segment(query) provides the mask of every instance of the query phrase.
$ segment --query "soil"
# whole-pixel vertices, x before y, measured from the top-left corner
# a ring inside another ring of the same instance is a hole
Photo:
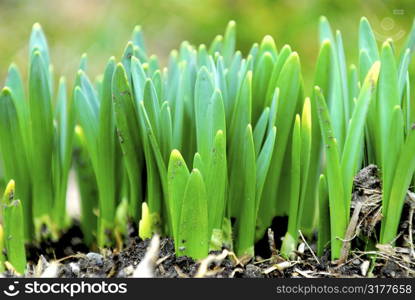
[[[152,241],[138,239],[136,228],[131,227],[128,242],[122,250],[105,249],[99,253],[93,252],[84,245],[81,231],[76,224],[66,232],[58,242],[45,241],[38,245],[32,245],[28,247],[29,270],[25,276],[30,277],[93,278],[142,277],[188,278],[193,277],[237,278],[349,277],[379,277],[386,278],[415,277],[415,253],[413,247],[414,224],[415,196],[409,192],[403,210],[399,237],[396,242],[397,247],[393,247],[376,244],[381,218],[381,188],[378,167],[370,165],[359,172],[355,179],[352,206],[352,213],[358,208],[356,224],[352,224],[353,232],[349,245],[350,251],[343,261],[331,262],[329,249],[322,257],[315,257],[316,237],[314,236],[304,238],[293,260],[284,260],[278,253],[279,243],[285,231],[273,231],[274,225],[270,228],[263,238],[256,246],[256,252],[259,256],[252,258],[237,258],[232,252],[227,250],[212,252],[209,257],[201,261],[195,261],[189,257],[175,257],[173,241],[169,238],[154,238],[154,246]],[[370,251],[361,251],[369,236],[373,246]],[[147,264],[145,271],[139,274],[134,271]],[[13,276],[10,271],[5,276]]]

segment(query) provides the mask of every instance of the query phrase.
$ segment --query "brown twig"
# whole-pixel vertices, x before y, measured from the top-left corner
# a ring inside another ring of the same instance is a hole
[[[274,234],[273,230],[270,228],[268,228],[267,233],[268,238],[268,242],[271,253],[271,257],[275,257],[278,256],[278,251],[276,247],[275,241]]]
[[[300,236],[303,241],[307,247],[310,251],[313,257],[318,264],[320,264],[320,261],[319,260],[312,249],[311,248],[305,239],[301,231],[302,230],[298,230]]]
[[[343,243],[341,251],[341,255],[337,262],[339,264],[344,263],[347,259],[351,245],[351,241],[354,238],[360,212],[362,208],[363,204],[361,201],[357,201],[354,209],[352,217],[349,223]]]

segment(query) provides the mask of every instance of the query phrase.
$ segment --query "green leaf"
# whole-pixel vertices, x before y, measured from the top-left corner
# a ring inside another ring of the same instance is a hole
[[[185,190],[190,174],[186,164],[183,158],[178,150],[173,150],[171,153],[167,172],[168,188],[169,197],[168,198],[170,211],[169,216],[172,224],[173,234],[174,239],[176,248],[178,248],[178,243],[179,239],[178,232],[181,210],[182,212],[182,203],[184,198],[184,194]]]
[[[134,94],[137,106],[139,101],[143,100],[144,91],[144,87],[146,82],[147,77],[141,63],[140,62],[136,57],[132,57],[131,62],[131,71],[133,86]]]
[[[285,45],[281,50],[281,51],[278,56],[274,65],[271,77],[269,80],[268,89],[266,94],[266,98],[265,105],[269,106],[274,96],[275,90],[279,76],[284,65],[290,55],[291,55],[292,51],[289,45]]]
[[[172,148],[173,143],[172,120],[170,108],[168,101],[164,102],[161,108],[160,115],[160,122],[161,127],[160,138],[160,150],[164,159],[165,163],[167,164],[169,160],[169,156]]]
[[[98,208],[98,188],[97,186],[95,172],[93,168],[90,156],[87,150],[86,142],[86,138],[82,129],[79,125],[75,127],[74,144],[74,151],[73,162],[76,173],[77,182],[79,187],[79,192],[81,197],[80,206],[80,221],[85,243],[90,246],[95,241],[97,224],[97,217],[95,213]]]
[[[253,98],[252,117],[255,123],[259,117],[264,106],[267,105],[266,100],[267,88],[269,87],[265,83],[270,81],[272,75],[273,69],[275,62],[273,56],[269,52],[265,52],[263,55],[258,58],[259,62],[255,65],[253,75]]]
[[[35,23],[32,28],[32,32],[30,37],[29,48],[29,59],[31,59],[32,54],[34,51],[38,51],[44,62],[46,67],[48,68],[50,64],[50,58],[48,46],[46,38],[42,28],[40,24],[39,23]]]
[[[131,85],[131,58],[133,57],[134,53],[134,47],[133,42],[129,41],[126,46],[124,50],[123,54],[121,58],[121,62],[124,67],[127,77]]]
[[[345,195],[350,195],[352,191],[353,180],[359,166],[359,157],[361,154],[362,149],[360,146],[362,142],[366,120],[366,116],[368,111],[371,98],[372,98],[379,74],[380,64],[376,62],[369,71],[358,97],[348,129],[347,135],[341,160],[341,170],[343,175]],[[346,209],[349,212],[351,196],[347,196]]]
[[[209,53],[210,55],[214,55],[217,52],[221,53],[223,48],[223,36],[221,35],[217,35],[212,42],[209,48]]]
[[[28,163],[24,141],[21,134],[21,129],[19,123],[19,119],[13,96],[9,88],[5,87],[0,94],[0,152],[3,164],[4,179],[9,180],[13,179],[19,183],[20,188],[17,192],[16,196],[24,200],[25,206],[24,211],[26,223],[25,226],[25,235],[28,240],[30,237],[32,223],[31,200],[32,200],[30,195],[31,187],[30,169]]]
[[[322,44],[329,43],[331,52],[330,55],[330,63],[325,66],[329,67],[329,73],[323,74],[322,80],[327,80],[327,86],[321,85],[320,87],[322,90],[329,108],[334,132],[336,139],[338,140],[340,153],[342,150],[345,136],[345,132],[349,118],[349,102],[347,94],[347,84],[343,83],[348,80],[345,75],[345,63],[343,45],[341,36],[339,32],[336,33],[336,37],[334,37],[331,27],[328,21],[325,17],[320,17],[320,40]],[[314,83],[318,86],[318,83]]]
[[[281,249],[281,254],[287,258],[291,256],[296,249],[297,244],[298,230],[298,213],[300,205],[301,173],[301,120],[299,115],[297,115],[295,120],[293,132],[292,147],[292,162],[291,173],[290,200],[289,217],[287,233],[284,238]]]
[[[62,229],[65,224],[66,204],[66,199],[68,180],[72,159],[72,152],[74,128],[74,113],[72,103],[67,100],[66,81],[64,77],[60,78],[55,115],[57,128],[56,132],[57,132],[55,147],[54,152],[55,166],[58,171],[54,178],[55,192],[55,199],[54,208],[55,212],[54,217],[54,221],[58,228],[58,229]]]
[[[309,166],[308,177],[306,185],[306,190],[303,196],[305,197],[302,209],[301,226],[304,233],[309,233],[314,229],[317,212],[317,188],[322,166],[322,143],[321,132],[318,120],[318,111],[316,99],[312,97],[310,102],[311,106],[311,118],[313,121],[311,125],[311,137],[310,160],[312,162]],[[315,85],[319,86],[321,88],[323,95],[328,96],[330,89],[330,81],[332,54],[332,43],[327,39],[322,42],[317,62],[314,78]]]
[[[259,153],[260,154],[256,154],[257,159],[256,162],[256,168],[257,172],[256,177],[256,216],[258,212],[261,199],[262,193],[269,170],[274,149],[275,142],[276,138],[276,128],[274,125],[269,132],[265,141]]]
[[[117,133],[125,161],[130,185],[131,192],[129,201],[130,205],[129,213],[131,218],[136,219],[140,213],[139,211],[142,198],[141,192],[137,183],[141,182],[141,163],[137,154],[140,153],[141,146],[139,130],[138,113],[132,95],[125,70],[122,64],[118,63],[116,67],[114,73],[112,80],[112,91],[115,116],[115,120],[117,127]]]
[[[351,106],[352,102],[349,97],[348,86],[348,81],[346,61],[342,38],[340,31],[336,31],[336,41],[338,68],[338,74],[340,81],[339,85],[340,85],[343,98],[344,113],[345,121],[347,122],[350,118],[351,112]],[[348,124],[346,123],[346,128]]]
[[[266,35],[262,40],[258,50],[258,53],[254,55],[250,54],[255,58],[256,63],[260,63],[259,62],[256,58],[260,58],[267,54],[271,55],[272,59],[275,60],[277,59],[278,53],[276,45],[274,40],[271,35]]]
[[[239,178],[241,173],[240,169],[243,160],[243,156],[240,150],[243,148],[243,143],[246,132],[246,126],[250,124],[251,118],[252,92],[252,72],[249,70],[239,90],[234,110],[229,132],[230,141],[229,146],[229,156],[228,165],[230,173],[229,174],[229,204],[232,216],[236,216],[240,208],[238,194],[241,189],[243,184]]]
[[[154,221],[151,213],[146,202],[142,202],[142,216],[140,221],[139,222],[139,237],[144,240],[149,239],[153,236],[154,232]]]
[[[195,168],[199,170],[204,169],[204,165],[205,165],[202,160],[201,156],[197,151],[194,155],[193,160],[193,168]]]
[[[369,70],[374,63],[380,59],[379,52],[375,36],[371,27],[367,19],[368,18],[363,17],[360,22],[359,31],[359,51],[360,55],[359,59],[359,63],[360,81],[363,82]]]
[[[231,63],[231,61],[235,51],[236,39],[236,25],[235,21],[230,21],[227,26],[224,36],[223,47],[223,55],[225,62],[225,63],[228,67]]]
[[[177,255],[181,256],[185,255],[197,259],[201,259],[207,256],[209,244],[208,227],[208,217],[207,196],[204,182],[201,174],[198,169],[193,169],[190,175],[184,192],[183,203],[182,203],[178,233],[179,246],[176,250]]]
[[[384,196],[382,198],[382,214],[386,220],[388,213],[388,205],[391,200],[389,196],[392,188],[393,180],[396,175],[396,168],[399,158],[402,147],[404,143],[404,134],[403,130],[404,124],[402,111],[400,106],[395,106],[392,111],[391,125],[389,133],[388,158],[385,162],[383,174],[382,191]],[[383,234],[381,230],[381,237]]]
[[[79,65],[79,69],[85,72],[86,72],[88,63],[88,57],[86,53],[83,53],[81,57],[81,59]]]
[[[33,183],[33,213],[36,233],[38,238],[40,237],[42,225],[46,225],[48,228],[52,228],[49,214],[50,209],[53,205],[53,195],[52,174],[50,171],[52,168],[52,156],[54,133],[52,108],[48,73],[44,59],[45,54],[43,54],[39,51],[34,51],[31,57],[29,76],[29,102],[31,126],[31,152],[31,164]]]
[[[359,31],[359,47],[360,51],[364,50],[367,51],[371,63],[372,65],[375,61],[379,60],[379,53],[377,45],[375,36],[371,27],[367,19],[368,18],[363,17],[360,22]],[[368,71],[367,69],[365,74],[365,76]]]
[[[146,110],[144,102],[141,101],[138,108],[139,112],[139,120],[144,149],[146,163],[148,188],[147,195],[147,199],[150,211],[153,219],[157,220],[161,214],[167,214],[170,210],[169,208],[167,180],[167,168],[160,147],[159,141],[156,136]],[[156,225],[161,225],[155,222],[154,232],[160,231],[159,230]],[[166,222],[168,227],[169,232],[172,232],[171,224]]]
[[[317,254],[319,257],[323,256],[325,250],[327,246],[330,242],[330,220],[329,197],[327,189],[327,183],[324,175],[322,174],[319,179],[318,188],[318,198],[319,212],[320,214],[318,220],[318,233],[317,250]]]
[[[242,178],[243,186],[238,192],[239,205],[241,206],[239,213],[236,217],[235,244],[235,251],[238,256],[242,256],[247,255],[252,256],[254,252],[255,226],[256,222],[256,203],[255,199],[256,181],[256,173],[255,150],[252,133],[252,128],[250,124],[246,128],[242,150],[242,164],[240,170],[239,177]]]
[[[298,102],[301,86],[300,63],[299,58],[297,53],[293,52],[286,61],[280,73],[277,84],[279,91],[277,104],[278,104],[276,119],[277,134],[270,169],[273,171],[267,176],[262,196],[260,207],[258,229],[258,235],[261,235],[273,218],[278,213],[285,213],[288,205],[288,201],[277,201],[277,199],[283,199],[286,197],[281,197],[279,189],[280,185],[281,173],[287,152],[288,142],[291,133],[296,112],[298,106]]]
[[[18,118],[20,124],[21,134],[23,138],[23,142],[25,143],[25,148],[27,151],[28,147],[29,138],[28,125],[29,113],[26,96],[25,95],[25,90],[22,79],[21,74],[16,64],[12,64],[9,68],[6,81],[5,86],[9,87],[13,95],[14,102],[16,106],[17,113],[19,117]]]
[[[209,222],[209,234],[211,234],[212,230],[221,229],[225,211],[226,201],[227,171],[226,144],[226,137],[225,132],[219,129],[216,133],[210,152],[209,163],[201,170],[206,170],[204,178],[205,178],[206,188],[208,196]]]
[[[208,114],[209,108],[212,104],[213,99],[212,95],[214,91],[214,83],[212,78],[208,70],[203,66],[198,73],[195,86],[195,118],[196,124],[197,146],[198,151],[203,158],[207,159],[207,156],[210,151],[210,144],[212,140],[210,136],[209,124],[210,120],[210,115]]]
[[[381,68],[379,76],[378,95],[377,104],[376,102],[379,125],[378,134],[381,139],[380,152],[382,160],[381,163],[381,168],[388,157],[387,145],[389,144],[388,132],[391,125],[391,112],[396,105],[400,105],[401,102],[399,97],[398,84],[398,73],[392,46],[389,42],[385,42],[382,48],[381,59]]]
[[[403,54],[401,62],[399,66],[398,85],[400,86],[398,87],[399,93],[399,99],[402,99],[405,89],[406,84],[406,80],[408,73],[409,63],[410,65],[411,52],[408,48]]]
[[[400,152],[396,167],[395,175],[393,179],[389,198],[389,202],[386,208],[387,212],[385,218],[382,222],[381,239],[380,238],[382,244],[393,243],[396,237],[397,233],[405,197],[415,170],[415,157],[413,154],[413,150],[415,147],[415,128],[413,125],[409,132]]]
[[[94,112],[94,110],[83,91],[82,91],[80,87],[75,87],[74,94],[75,103],[77,114],[77,118],[83,130],[86,140],[86,144],[94,169],[97,169],[98,158],[97,155],[98,121],[97,116]]]
[[[24,219],[22,205],[20,200],[14,200],[14,194],[15,184],[12,179],[8,184],[5,191],[2,203],[3,209],[5,238],[5,243],[7,251],[7,258],[17,272],[23,275],[26,269],[26,258],[24,240]]]
[[[139,47],[139,48],[145,52],[146,50],[144,39],[141,26],[137,26],[139,25],[135,26],[132,34],[132,38],[131,39],[134,45]]]
[[[269,121],[270,109],[266,106],[262,113],[255,126],[254,133],[253,132],[255,148],[256,156],[258,156],[260,150],[266,133],[267,127]]]
[[[346,231],[349,215],[349,211],[347,211],[347,205],[343,183],[343,177],[341,172],[339,151],[337,142],[334,136],[330,118],[327,106],[324,97],[321,92],[320,88],[316,87],[314,92],[318,107],[318,113],[322,136],[325,149],[327,164],[327,181],[330,207],[331,241],[331,256],[333,260],[339,258],[342,245],[341,239],[343,239]]]
[[[312,203],[315,204],[315,194],[309,195],[307,192],[307,185],[310,174],[310,165],[315,163],[315,161],[311,161],[311,148],[313,143],[312,128],[312,115],[311,100],[307,97],[304,102],[301,117],[301,153],[300,157],[301,179],[301,184],[299,204],[298,214],[297,221],[297,233],[301,227],[301,223],[304,213],[309,213],[309,211],[305,211],[306,207],[306,202],[311,200]],[[311,214],[310,212],[310,217],[314,217],[313,210]]]
[[[99,190],[100,212],[99,222],[101,238],[100,242],[106,244],[110,241],[104,241],[102,234],[103,230],[107,230],[113,228],[114,224],[113,220],[116,215],[116,185],[121,183],[119,179],[117,182],[116,157],[116,139],[115,118],[113,100],[113,90],[117,91],[117,89],[112,87],[115,69],[116,69],[115,59],[111,57],[106,66],[102,83],[102,94],[100,102],[100,106],[98,115],[96,119],[98,123],[96,142],[97,148],[97,161],[96,165],[97,181]],[[139,200],[131,198],[130,202],[141,201],[141,183],[136,181],[135,185],[138,192],[132,193],[132,197],[138,196]],[[137,210],[138,203],[130,206],[130,210]],[[114,94],[114,102],[116,97]]]
[[[160,140],[160,104],[155,87],[151,79],[147,79],[145,82],[144,91],[143,101],[140,101],[138,107],[140,107],[140,103],[144,103],[145,110],[157,140]]]

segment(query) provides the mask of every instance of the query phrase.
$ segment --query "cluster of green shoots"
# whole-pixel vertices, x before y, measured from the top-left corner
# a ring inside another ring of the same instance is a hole
[[[91,81],[87,74],[87,56],[83,56],[69,94],[65,78],[61,78],[56,88],[46,39],[39,24],[34,25],[29,46],[28,80],[24,82],[17,66],[11,65],[0,98],[0,147],[4,180],[10,181],[2,202],[3,231],[0,227],[0,269],[11,265],[19,274],[25,271],[24,243],[49,238],[56,239],[71,223],[66,213],[68,174],[72,166],[77,175],[81,199],[80,222],[87,245],[100,247],[121,247],[130,222],[138,224],[139,236],[145,240],[155,233],[174,238],[176,254],[201,259],[210,251],[228,247],[239,256],[254,256],[254,245],[264,234],[275,216],[289,216],[288,229],[282,243],[281,254],[289,258],[296,252],[300,231],[308,236],[318,229],[318,255],[329,248],[333,260],[339,259],[350,217],[353,179],[359,169],[371,163],[378,165],[382,172],[382,220],[379,242],[393,244],[398,230],[404,200],[415,171],[415,134],[413,124],[415,113],[411,99],[408,67],[415,42],[415,29],[411,32],[402,52],[397,53],[390,39],[379,48],[368,21],[362,18],[359,31],[359,62],[348,67],[340,32],[333,33],[327,20],[323,17],[320,22],[320,52],[316,65],[314,87],[308,91],[304,86],[299,55],[286,44],[278,51],[273,39],[268,35],[245,55],[236,50],[236,23],[230,22],[224,34],[216,37],[208,48],[202,44],[197,48],[185,41],[170,53],[167,68],[162,68],[156,56],[147,54],[140,27],[136,27],[120,59],[110,58],[102,75]]]

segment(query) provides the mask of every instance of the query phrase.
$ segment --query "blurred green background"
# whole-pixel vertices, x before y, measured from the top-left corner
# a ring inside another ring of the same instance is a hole
[[[341,29],[349,62],[356,61],[357,51],[357,32],[360,16],[367,16],[380,41],[388,37],[393,38],[399,44],[403,42],[403,35],[409,32],[415,14],[415,0],[386,1],[376,0],[349,1],[309,0],[124,0],[115,1],[99,0],[0,0],[0,82],[3,82],[9,63],[15,61],[25,71],[27,62],[27,45],[31,27],[34,22],[40,22],[47,36],[56,73],[73,79],[82,53],[87,52],[89,59],[89,72],[91,76],[99,75],[111,54],[119,57],[135,25],[140,24],[143,28],[149,52],[156,54],[165,62],[170,50],[178,47],[182,40],[187,40],[194,44],[205,43],[209,44],[216,34],[222,33],[228,21],[232,19],[237,21],[238,38],[237,43],[239,49],[246,54],[252,43],[261,41],[264,35],[269,34],[274,37],[279,49],[285,44],[289,44],[300,53],[303,69],[307,81],[313,75],[314,64],[318,51],[318,24],[319,16],[324,15],[328,17],[334,29]]]

